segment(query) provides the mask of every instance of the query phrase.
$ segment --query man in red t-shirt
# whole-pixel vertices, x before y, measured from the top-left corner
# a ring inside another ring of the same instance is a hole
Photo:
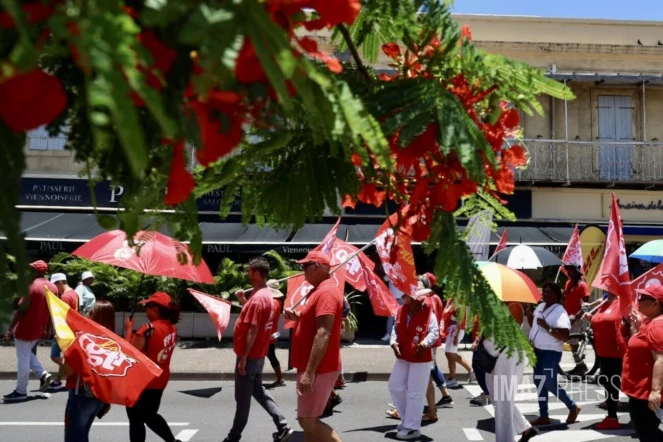
[[[564,294],[564,307],[569,317],[572,327],[570,331],[571,334],[580,332],[582,324],[582,314],[581,310],[584,302],[588,302],[590,295],[590,288],[583,278],[583,273],[580,266],[573,264],[565,264],[564,267],[569,278],[565,285]],[[581,375],[587,371],[587,367],[584,362],[577,354],[579,345],[576,339],[569,341],[576,366],[567,373]]]
[[[299,313],[292,310],[286,310],[286,318],[298,321],[292,339],[292,364],[297,370],[297,381],[298,403],[297,410],[299,423],[304,431],[305,441],[340,442],[340,439],[333,429],[320,420],[340,370],[340,351],[343,305],[343,294],[330,277],[330,258],[321,251],[312,251],[302,260],[297,262],[303,266],[306,281],[314,287],[308,296],[303,307]]]
[[[285,417],[276,402],[263,386],[262,375],[265,358],[268,352],[270,336],[272,335],[273,320],[275,313],[272,302],[272,291],[266,284],[269,274],[269,264],[265,258],[255,258],[250,261],[248,267],[248,281],[252,287],[253,293],[247,301],[243,291],[237,292],[237,296],[243,306],[240,315],[235,324],[233,339],[233,349],[237,356],[235,372],[235,389],[236,411],[232,428],[224,442],[236,442],[240,440],[243,431],[248,421],[252,396],[263,407],[272,418],[277,427],[277,432],[274,436],[274,440],[278,442],[286,441],[294,432],[288,425]]]
[[[49,386],[51,376],[43,367],[32,350],[46,333],[50,318],[49,312],[45,295],[45,286],[53,293],[57,293],[57,288],[45,278],[48,268],[48,264],[40,260],[30,264],[34,271],[35,278],[29,289],[28,296],[22,297],[19,301],[18,308],[5,335],[5,340],[8,340],[13,330],[17,357],[17,383],[15,391],[2,397],[5,402],[27,400],[27,392],[30,370],[40,379],[40,391],[45,391]]]
[[[56,273],[51,276],[50,282],[54,284],[57,289],[55,294],[59,295],[60,299],[68,305],[73,311],[78,311],[79,298],[77,294],[67,283],[67,278],[65,274],[61,273]],[[58,388],[62,387],[62,381],[66,376],[60,347],[58,345],[57,340],[53,337],[51,348],[51,359],[59,368],[56,380],[50,383],[50,388]]]

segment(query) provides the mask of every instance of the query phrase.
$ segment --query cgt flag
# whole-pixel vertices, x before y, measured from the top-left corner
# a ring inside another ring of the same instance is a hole
[[[613,192],[612,197],[611,214],[606,238],[604,258],[597,275],[592,284],[595,287],[606,291],[619,297],[621,313],[623,317],[628,317],[630,313],[633,302],[633,295],[628,266],[628,258],[626,254],[625,243],[622,230],[622,225],[616,196]]]
[[[583,266],[583,256],[580,237],[578,224],[577,223],[568,244],[565,252],[561,261],[565,264],[570,264],[579,266],[582,270]],[[564,266],[561,266],[559,270],[568,276]]]
[[[493,253],[493,257],[495,255],[507,247],[508,237],[508,231],[506,228],[501,236],[499,241]]]
[[[634,292],[636,290],[641,290],[650,287],[654,286],[663,285],[663,264],[659,264],[659,265],[648,271],[632,281],[631,286]]]
[[[409,226],[400,225],[398,234],[395,233],[392,226],[398,223],[398,212],[390,216],[383,224],[378,231],[375,244],[376,248],[386,274],[395,287],[405,294],[412,295],[417,291],[418,286],[418,282],[411,243],[412,228]]]
[[[371,270],[367,268],[363,268],[363,274],[365,279],[368,295],[374,312],[376,316],[392,317],[396,316],[399,305],[398,303],[384,282]]]
[[[128,406],[133,406],[147,385],[162,373],[162,369],[125,340],[109,330],[76,312],[45,287],[47,301],[51,316],[57,342],[68,365],[80,376],[81,380],[97,398],[106,403]]]
[[[291,309],[299,313],[305,304],[305,299],[313,289],[313,286],[305,280],[305,275],[301,274],[287,280],[287,291],[284,305],[286,309]],[[329,277],[335,282],[337,289],[343,293],[345,285],[345,273],[343,270],[334,272]],[[297,322],[286,319],[284,321],[284,327],[287,329],[294,328]]]
[[[218,340],[221,341],[223,332],[224,332],[228,325],[229,321],[231,307],[231,303],[227,301],[210,295],[193,289],[188,289],[189,293],[208,311],[213,321],[217,331]]]

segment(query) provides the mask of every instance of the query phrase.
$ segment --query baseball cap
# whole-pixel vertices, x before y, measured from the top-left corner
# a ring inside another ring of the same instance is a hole
[[[279,289],[279,285],[278,281],[274,279],[269,279],[266,284],[267,286],[271,291],[273,299],[274,298],[279,298],[284,297],[284,295]]]
[[[424,284],[420,281],[419,280],[417,289],[414,294],[404,294],[404,296],[408,296],[412,298],[413,300],[418,301],[422,301],[425,297],[429,295],[434,292],[431,289],[425,288]]]
[[[566,268],[570,268],[574,269],[581,275],[583,275],[582,266],[572,263],[566,263],[562,265]]]
[[[654,285],[641,289],[636,289],[636,293],[653,297],[655,299],[660,302],[663,302],[663,286],[659,285]]]
[[[324,253],[320,251],[310,251],[304,259],[297,261],[298,264],[316,263],[328,266],[332,265],[331,264],[329,256]]]
[[[166,307],[170,307],[172,300],[168,294],[164,292],[156,292],[148,298],[140,302],[140,304],[154,303]]]
[[[40,260],[33,262],[29,265],[36,270],[44,272],[48,270],[48,265],[45,261],[41,260]]]
[[[82,273],[81,280],[83,280],[83,281],[90,278],[94,278],[94,277],[93,273],[89,271],[86,271]]]
[[[50,280],[51,283],[55,283],[61,281],[67,281],[67,278],[65,274],[63,273],[54,273],[56,274],[52,274]]]

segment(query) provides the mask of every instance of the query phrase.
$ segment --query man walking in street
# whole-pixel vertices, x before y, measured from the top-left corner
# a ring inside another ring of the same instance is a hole
[[[299,313],[286,309],[286,314],[289,319],[298,321],[293,337],[292,354],[293,365],[297,370],[297,387],[298,399],[297,410],[299,423],[304,431],[305,442],[340,442],[341,440],[334,430],[320,420],[340,371],[340,354],[343,302],[343,294],[330,277],[330,258],[322,252],[312,251],[298,263],[303,265],[306,281],[314,287],[307,297],[306,303]]]
[[[11,393],[3,396],[3,401],[8,402],[26,400],[30,371],[34,372],[40,380],[40,391],[45,391],[49,386],[51,376],[45,369],[32,351],[38,342],[44,335],[49,324],[50,316],[45,295],[45,287],[53,293],[57,293],[57,288],[45,278],[48,267],[46,262],[39,260],[29,265],[34,269],[35,278],[29,289],[28,296],[20,299],[17,310],[5,335],[5,340],[9,339],[13,330],[17,357],[17,382],[16,389]]]
[[[68,285],[66,275],[62,273],[56,273],[51,276],[51,283],[53,283],[57,289],[56,295],[57,293],[61,300],[66,303],[69,307],[75,311],[78,311],[79,298],[76,292]],[[51,360],[58,365],[59,368],[57,376],[55,381],[51,382],[50,388],[58,388],[62,387],[62,381],[65,377],[64,365],[61,350],[55,338],[53,338],[51,346]]]
[[[274,400],[264,387],[262,381],[262,375],[265,358],[268,352],[269,341],[272,331],[273,315],[272,292],[267,286],[266,282],[269,275],[269,263],[263,258],[255,258],[248,263],[248,280],[253,289],[253,293],[246,302],[243,290],[236,294],[243,307],[234,329],[234,338],[233,347],[237,357],[235,372],[235,389],[236,411],[232,428],[224,442],[236,442],[240,440],[243,431],[248,421],[252,396],[263,407],[272,418],[277,427],[277,431],[273,436],[275,442],[283,442],[289,439],[294,432],[288,425],[285,417]]]
[[[81,277],[82,282],[75,290],[78,295],[79,299],[79,309],[82,314],[87,314],[92,308],[96,302],[96,298],[91,288],[91,287],[94,282],[94,275],[89,271],[84,271]]]

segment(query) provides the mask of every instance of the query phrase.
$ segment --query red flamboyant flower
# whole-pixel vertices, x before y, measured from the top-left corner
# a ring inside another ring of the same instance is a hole
[[[357,196],[357,199],[362,202],[367,204],[371,204],[379,208],[384,202],[386,198],[386,192],[383,190],[379,190],[376,184],[371,183],[369,184],[363,184],[360,192]]]
[[[45,4],[40,1],[35,1],[23,4],[21,8],[26,16],[27,24],[34,24],[39,23],[47,19],[52,13],[54,9],[54,4]],[[0,28],[15,28],[16,24],[11,15],[7,12],[2,12],[0,15]]]
[[[152,69],[156,69],[163,75],[168,73],[177,58],[177,52],[164,44],[159,40],[152,30],[142,31],[138,36],[138,40],[151,54],[153,61],[151,68],[141,65],[138,66],[138,70],[142,72],[146,75],[146,84],[150,87],[158,91],[162,90],[164,86],[160,77],[154,73]],[[132,99],[137,107],[145,104],[141,97],[136,93],[132,91]]]
[[[395,60],[397,60],[401,55],[401,51],[399,45],[396,43],[393,42],[389,43],[383,44],[382,49],[385,54],[386,55],[391,58]]]
[[[246,38],[239,53],[235,67],[235,77],[239,82],[247,84],[259,82],[266,80],[265,74],[250,39]]]
[[[343,69],[341,64],[338,59],[318,50],[318,43],[314,40],[308,37],[304,37],[297,40],[300,46],[306,53],[312,57],[317,59],[325,63],[330,71],[334,73],[341,73]]]
[[[305,28],[310,31],[323,29],[324,27],[330,28],[339,24],[343,24],[352,25],[356,19],[361,9],[361,0],[311,0],[309,3],[310,7],[316,10],[321,17],[304,23]]]
[[[59,79],[37,68],[29,72],[13,76],[0,84],[0,117],[9,128],[15,132],[22,132],[37,128],[51,122],[65,110],[67,105],[67,98],[63,87]]]
[[[463,25],[461,28],[461,42],[463,39],[467,39],[468,41],[472,41],[472,34],[471,29],[469,25]]]
[[[179,140],[173,146],[174,150],[169,175],[167,191],[164,202],[169,205],[173,206],[184,202],[191,194],[195,186],[195,182],[193,177],[186,167],[185,154],[185,145],[184,140]]]
[[[205,101],[191,101],[189,106],[196,115],[201,135],[202,147],[196,153],[198,160],[203,166],[207,166],[229,153],[241,142],[243,134],[242,127],[245,120],[242,104],[242,97],[239,93],[227,91],[211,91]]]

